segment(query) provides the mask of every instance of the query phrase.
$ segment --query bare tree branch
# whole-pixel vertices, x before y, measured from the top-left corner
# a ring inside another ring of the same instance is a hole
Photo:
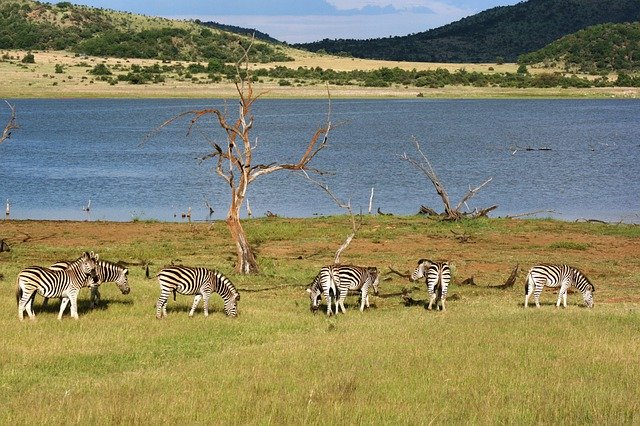
[[[492,181],[492,177],[490,177],[478,187],[472,189],[470,188],[466,195],[463,197],[456,207],[456,210],[458,210],[471,198],[476,195],[477,192],[490,182]]]
[[[490,182],[492,178],[488,179],[476,188],[471,188],[455,207],[452,207],[448,194],[444,186],[438,177],[435,171],[427,157],[420,147],[418,140],[414,137],[412,141],[416,150],[420,155],[421,159],[417,160],[408,156],[406,152],[399,158],[408,162],[423,172],[432,183],[437,193],[440,197],[443,203],[445,211],[444,216],[446,220],[458,220],[466,216],[479,217],[486,216],[488,212],[494,210],[498,206],[493,206],[470,214],[462,212],[461,209],[469,199],[476,195],[478,191]],[[424,212],[428,214],[438,214],[433,210],[422,206],[420,212]]]
[[[9,119],[0,137],[0,144],[6,140],[10,138],[13,130],[18,129],[18,124],[17,126],[16,118],[15,107],[11,105],[6,99],[5,102],[11,111]]]
[[[352,232],[346,239],[344,243],[340,246],[335,255],[334,260],[334,264],[340,264],[340,256],[342,253],[349,245],[355,236],[359,228],[359,225],[356,225],[355,217],[352,210],[350,201],[346,202],[346,203],[339,199],[330,189],[327,185],[320,182],[310,177],[308,173],[303,169],[302,172],[306,178],[318,186],[326,192],[339,207],[345,209],[348,213],[350,217],[352,226]]]

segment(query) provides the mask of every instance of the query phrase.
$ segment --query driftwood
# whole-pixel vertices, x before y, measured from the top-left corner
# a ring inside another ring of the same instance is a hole
[[[516,281],[517,275],[519,268],[519,264],[516,264],[511,273],[508,279],[506,280],[504,284],[497,286],[493,286],[490,288],[499,289],[507,289],[513,287]]]
[[[455,235],[455,238],[461,243],[466,243],[471,241],[469,241],[471,237],[471,236],[464,233],[458,233],[453,230],[450,231]]]
[[[396,270],[389,266],[389,268],[390,272],[388,272],[384,275],[393,274],[391,273],[396,274],[403,278],[410,279],[411,274],[409,273],[403,273]]]
[[[503,284],[499,285],[492,285],[486,286],[486,288],[503,290],[513,287],[516,281],[519,268],[519,264],[516,264],[507,280]],[[473,276],[472,276],[457,284],[463,286],[467,285],[470,286],[479,286],[475,281]]]
[[[0,135],[0,143],[1,143],[10,138],[13,130],[18,128],[16,121],[15,107],[11,105],[6,99],[5,102],[8,106],[10,110],[10,116],[8,122]]]
[[[475,286],[477,285],[474,280],[474,277],[472,276],[462,281],[459,285],[468,285]]]
[[[438,177],[428,158],[421,148],[419,143],[416,138],[413,138],[413,144],[420,157],[417,159],[408,156],[406,152],[399,158],[409,163],[422,172],[429,180],[432,184],[436,192],[442,201],[444,208],[444,214],[437,214],[434,210],[424,206],[421,207],[420,213],[427,214],[431,216],[439,216],[447,220],[459,220],[467,217],[476,218],[485,216],[491,211],[498,207],[494,206],[480,210],[476,210],[470,213],[461,211],[463,207],[468,207],[466,202],[473,197],[486,185],[493,180],[490,177],[476,188],[469,187],[468,191],[462,198],[454,208],[445,187]]]

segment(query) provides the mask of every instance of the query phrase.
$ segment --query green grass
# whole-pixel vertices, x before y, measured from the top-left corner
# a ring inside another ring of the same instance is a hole
[[[356,297],[348,297],[347,314],[329,318],[321,313],[311,315],[305,288],[321,265],[329,262],[351,228],[348,219],[340,216],[320,219],[262,219],[245,222],[251,240],[258,243],[258,257],[263,273],[248,278],[232,273],[233,249],[223,224],[108,223],[94,224],[119,231],[119,237],[97,234],[91,223],[59,223],[61,243],[38,237],[52,234],[50,230],[37,230],[48,223],[24,222],[0,223],[0,235],[12,243],[12,252],[0,253],[0,327],[0,424],[106,424],[110,423],[217,424],[540,424],[637,424],[640,420],[640,401],[636,397],[640,374],[640,347],[637,343],[640,306],[637,298],[640,272],[637,227],[624,225],[612,236],[591,224],[571,224],[554,221],[521,221],[493,220],[445,224],[418,217],[366,217],[360,234],[343,254],[344,261],[378,265],[383,274],[380,297],[371,296],[373,308],[360,314]],[[66,258],[90,245],[107,259],[150,260],[152,273],[173,260],[218,268],[227,274],[241,291],[238,318],[225,318],[220,298],[214,296],[211,316],[186,316],[193,298],[184,296],[169,301],[167,319],[155,320],[155,303],[159,293],[156,279],[147,280],[141,266],[130,267],[131,295],[121,295],[113,283],[102,285],[103,308],[90,311],[87,292],[81,296],[78,322],[66,317],[57,322],[57,302],[42,310],[37,299],[37,321],[18,322],[14,294],[16,273],[33,259]],[[568,309],[555,309],[555,293],[543,290],[541,308],[522,309],[524,272],[513,289],[495,290],[482,286],[460,286],[459,281],[473,274],[479,283],[499,283],[517,261],[525,268],[544,256],[565,256],[586,269],[597,286],[595,309],[585,309],[579,294],[570,294]],[[421,303],[405,307],[397,294],[403,288],[413,288],[412,298],[423,301],[427,296],[423,283],[414,285],[388,271],[388,265],[403,271],[412,269],[423,251],[456,261],[457,267],[446,312],[427,311]],[[578,242],[577,235],[592,241],[583,249],[552,248],[554,237],[560,246]],[[631,247],[628,260],[614,259],[617,247]],[[473,235],[468,243],[458,243],[451,229]],[[18,243],[25,232],[33,236],[31,243]],[[77,244],[67,240],[76,234]]]

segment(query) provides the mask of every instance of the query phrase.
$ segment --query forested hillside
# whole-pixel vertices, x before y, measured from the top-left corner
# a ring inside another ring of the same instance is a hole
[[[73,5],[67,2],[61,2],[56,5],[28,0],[1,0],[0,5],[0,49],[40,49],[69,50],[77,53],[98,56],[104,56],[174,60],[216,60],[227,62],[237,60],[239,42],[248,43],[248,38],[217,29],[211,29],[193,22],[168,20],[163,18],[153,18],[110,10]],[[253,62],[266,62],[289,59],[280,47],[257,41],[251,51]]]
[[[347,54],[355,57],[405,61],[448,62],[487,62],[502,61],[515,62],[519,55],[535,51],[564,36],[596,24],[640,21],[640,0],[531,0],[511,6],[497,7],[432,30],[411,35],[367,40],[324,40],[295,46],[314,51],[322,50],[336,54]]]
[[[535,52],[520,56],[519,62],[525,64],[541,64],[545,66],[554,66],[559,63],[569,72],[592,73],[590,74],[607,73],[613,71],[623,71],[632,72],[640,70],[640,22],[626,24],[605,24],[594,26],[564,37]]]

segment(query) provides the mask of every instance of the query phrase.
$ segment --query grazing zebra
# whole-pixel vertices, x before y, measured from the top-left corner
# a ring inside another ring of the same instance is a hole
[[[332,291],[335,302],[336,314],[341,310],[345,313],[344,301],[349,291],[360,291],[361,295],[361,302],[360,311],[363,311],[365,306],[369,308],[368,288],[372,286],[375,294],[378,295],[379,274],[376,267],[363,267],[348,265],[330,265],[322,268],[310,286],[307,290],[310,296],[312,313],[317,311],[321,295],[324,294],[327,305],[327,314],[332,315],[331,302],[331,297]]]
[[[37,292],[46,297],[63,297],[58,317],[60,321],[69,302],[71,302],[71,317],[78,320],[77,307],[77,296],[80,288],[90,285],[92,281],[98,279],[96,272],[96,264],[98,260],[98,255],[93,253],[85,252],[81,257],[74,261],[64,270],[54,270],[37,266],[24,269],[18,274],[16,297],[18,304],[18,317],[22,321],[25,309],[31,319],[36,319],[32,309],[33,300]]]
[[[595,291],[595,287],[583,273],[577,269],[570,266],[564,265],[541,264],[533,267],[529,270],[524,286],[525,294],[524,308],[528,307],[529,297],[533,294],[536,307],[540,307],[539,298],[544,286],[555,288],[560,286],[556,307],[559,307],[562,300],[565,309],[567,306],[567,290],[572,285],[582,292],[584,301],[589,308],[593,308],[593,294]]]
[[[326,266],[321,268],[319,272],[306,290],[308,292],[310,299],[310,308],[313,313],[316,313],[319,308],[319,304],[322,296],[324,294],[327,305],[327,315],[332,315],[332,310],[331,308],[332,304],[331,299],[336,297],[336,288],[332,276],[332,271],[331,266]]]
[[[173,266],[162,269],[157,275],[161,291],[156,307],[156,317],[160,319],[167,315],[166,306],[169,295],[173,292],[174,296],[176,292],[185,295],[195,295],[192,307],[189,313],[190,318],[194,315],[195,310],[201,299],[204,299],[204,316],[208,316],[209,299],[212,292],[218,293],[224,299],[224,311],[226,315],[234,317],[237,315],[237,303],[240,299],[240,295],[230,280],[218,271],[199,267]]]
[[[428,309],[431,310],[435,301],[436,309],[438,309],[438,301],[441,301],[441,310],[446,311],[445,302],[450,281],[451,275],[450,267],[448,262],[435,262],[425,259],[420,259],[416,268],[411,276],[412,281],[415,281],[426,276],[426,283],[428,292],[430,297]]]
[[[100,284],[106,282],[115,282],[122,293],[126,295],[131,291],[128,282],[128,269],[117,264],[106,260],[98,260],[96,267],[97,281],[90,283],[91,295],[91,309],[95,308],[99,302],[101,297],[99,291]],[[50,266],[49,269],[54,270],[62,270],[67,268],[70,262],[60,261]],[[43,302],[43,306],[46,306],[49,298],[45,297]]]

